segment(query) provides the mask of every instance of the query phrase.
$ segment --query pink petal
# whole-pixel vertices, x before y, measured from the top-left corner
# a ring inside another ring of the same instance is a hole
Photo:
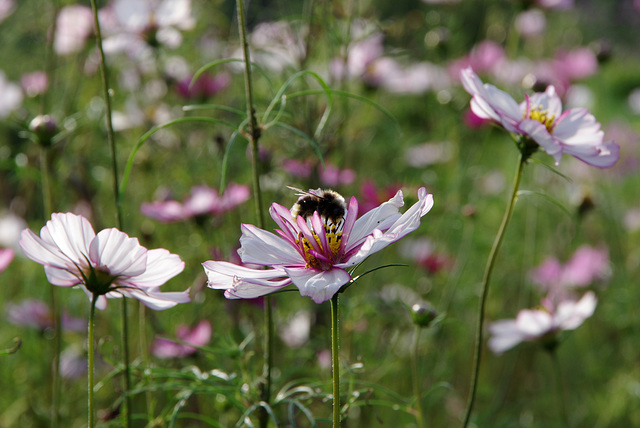
[[[0,248],[0,272],[2,272],[6,269],[13,259],[15,255],[15,254],[13,250],[9,248]]]

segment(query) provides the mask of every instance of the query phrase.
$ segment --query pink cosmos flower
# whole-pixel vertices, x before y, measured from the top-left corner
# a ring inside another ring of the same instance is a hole
[[[109,298],[131,297],[139,300],[151,309],[160,310],[170,308],[179,303],[190,302],[189,289],[183,292],[161,292],[159,288],[167,281],[184,270],[184,262],[177,256],[164,249],[147,250],[139,244],[137,238],[131,238],[126,234],[114,228],[102,230],[96,235],[88,219],[71,213],[54,213],[51,220],[42,228],[39,237],[29,229],[24,230],[19,244],[26,256],[43,265],[49,282],[53,285],[67,287],[78,286],[91,298],[97,294],[96,308],[105,309]]]
[[[554,301],[560,301],[574,295],[572,289],[589,286],[595,282],[604,280],[609,276],[611,271],[608,250],[604,248],[596,248],[586,245],[580,246],[564,266],[558,259],[551,257],[546,259],[535,269],[531,273],[532,280],[536,283],[548,294],[548,298]]]
[[[209,343],[212,333],[212,326],[210,322],[206,320],[201,320],[192,330],[188,326],[182,325],[178,326],[176,330],[176,335],[179,340],[194,346],[171,341],[173,340],[157,337],[152,345],[152,354],[158,358],[182,358],[196,352],[198,350],[192,346],[200,347],[205,346]]]
[[[0,248],[0,273],[4,271],[9,265],[13,259],[16,253],[12,250],[14,249],[6,248]]]
[[[253,269],[222,261],[208,261],[203,264],[210,288],[225,289],[225,296],[230,299],[253,298],[278,291],[292,283],[299,289],[301,295],[311,297],[314,302],[321,303],[330,299],[353,278],[348,270],[366,259],[369,255],[379,251],[402,238],[419,227],[420,219],[433,207],[433,196],[421,187],[418,192],[418,202],[401,215],[398,210],[404,203],[402,191],[398,191],[394,197],[357,219],[358,201],[352,197],[343,217],[336,221],[315,211],[305,219],[303,215],[294,216],[290,210],[274,202],[270,209],[271,216],[278,226],[277,235],[247,224],[242,225],[241,247],[238,251],[243,263],[251,263],[264,266],[271,269]],[[322,190],[318,189],[308,192],[314,195],[322,195]]]
[[[545,344],[552,346],[556,344],[555,340],[558,333],[564,330],[574,330],[593,314],[597,301],[594,292],[588,292],[578,301],[562,301],[556,307],[548,301],[543,301],[543,308],[531,310],[526,309],[519,312],[516,319],[502,320],[493,323],[488,327],[492,336],[487,344],[494,353],[500,354],[524,341],[541,341]]]
[[[247,186],[235,184],[230,184],[221,196],[216,189],[203,185],[193,187],[190,194],[182,204],[173,200],[145,203],[141,205],[141,211],[144,215],[155,219],[162,222],[170,222],[183,221],[191,218],[209,214],[218,215],[231,210],[248,200],[250,196],[250,190]]]
[[[460,75],[464,88],[472,95],[471,106],[474,113],[480,117],[494,121],[513,134],[524,136],[535,142],[554,158],[556,165],[560,162],[563,153],[569,154],[589,164],[602,168],[610,167],[615,164],[619,157],[619,146],[613,142],[603,142],[603,133],[600,129],[600,125],[586,109],[577,108],[562,112],[562,103],[553,86],[549,86],[545,92],[526,96],[526,100],[519,104],[510,96],[492,85],[484,84],[471,68],[465,68]]]
[[[42,71],[33,71],[35,72],[24,73],[21,77],[20,81],[23,89],[27,96],[32,97],[45,93],[48,88],[48,78],[46,73]]]
[[[7,303],[6,309],[7,315],[7,319],[11,324],[34,328],[43,331],[54,327],[55,320],[48,305],[44,301],[33,299],[26,299],[19,303]],[[62,327],[66,330],[81,332],[87,329],[86,320],[69,316],[67,313],[63,313],[61,319]]]
[[[84,47],[87,39],[93,32],[93,15],[90,7],[82,5],[70,5],[64,7],[58,12],[54,42],[54,51],[60,55],[67,55],[81,51]]]
[[[231,82],[231,75],[226,72],[222,72],[215,75],[207,74],[200,75],[197,80],[193,82],[191,77],[189,77],[182,79],[177,83],[176,88],[177,93],[182,97],[188,100],[204,100],[220,92],[229,86]]]

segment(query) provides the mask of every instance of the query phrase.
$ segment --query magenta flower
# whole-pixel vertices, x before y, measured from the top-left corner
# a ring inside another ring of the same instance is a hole
[[[88,219],[71,213],[55,213],[42,229],[39,237],[28,229],[24,230],[19,244],[25,254],[31,259],[43,265],[48,279],[51,284],[64,287],[78,286],[91,297],[98,296],[95,306],[101,309],[106,308],[108,298],[132,297],[139,300],[151,309],[162,310],[190,301],[188,288],[185,292],[162,292],[158,289],[167,281],[184,270],[184,262],[177,256],[164,249],[147,250],[139,244],[137,238],[131,238],[126,234],[114,228],[102,230],[96,235]]]
[[[474,113],[479,117],[492,120],[514,134],[526,137],[536,143],[555,159],[556,166],[560,162],[563,153],[569,154],[589,164],[603,168],[613,166],[619,158],[619,146],[613,142],[604,142],[600,125],[586,109],[578,108],[562,112],[562,103],[553,86],[549,86],[545,92],[526,96],[526,100],[519,104],[510,96],[492,85],[484,84],[470,67],[462,71],[461,78],[464,88],[472,95],[471,106]]]
[[[168,339],[157,337],[152,345],[152,354],[158,358],[181,358],[193,354],[198,350],[192,346],[201,347],[206,346],[210,341],[212,333],[212,326],[210,322],[206,320],[202,320],[192,329],[184,325],[178,326],[176,330],[177,339],[184,343],[178,343]]]
[[[188,77],[180,80],[176,85],[176,92],[182,97],[188,100],[205,100],[227,88],[231,82],[231,75],[226,72],[222,72],[215,75],[208,74],[204,74],[198,77],[194,82],[192,77]]]
[[[551,348],[557,344],[557,334],[564,330],[574,330],[593,314],[597,301],[594,292],[588,292],[578,301],[562,301],[556,307],[548,301],[543,301],[543,308],[531,310],[527,309],[520,311],[516,319],[502,320],[493,323],[488,327],[492,336],[487,344],[494,353],[500,354],[524,341],[540,341]]]
[[[311,297],[314,302],[319,303],[327,301],[352,279],[349,269],[360,263],[370,255],[399,240],[419,227],[421,218],[433,207],[433,196],[421,187],[418,192],[418,201],[402,215],[397,210],[404,205],[402,192],[398,191],[393,198],[357,219],[358,201],[352,197],[342,217],[337,219],[316,211],[305,216],[301,214],[296,216],[284,206],[274,203],[270,209],[271,216],[278,226],[277,235],[247,224],[242,225],[241,247],[238,251],[243,263],[254,263],[271,269],[253,269],[222,261],[208,261],[203,264],[211,288],[224,289],[226,297],[232,299],[254,298],[278,291],[292,283],[299,289],[301,295]],[[317,189],[308,192],[319,197],[327,192]]]

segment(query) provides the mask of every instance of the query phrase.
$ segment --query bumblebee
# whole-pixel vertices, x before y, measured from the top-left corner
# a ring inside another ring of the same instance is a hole
[[[290,210],[294,221],[297,216],[301,216],[306,220],[314,215],[312,214],[317,211],[324,223],[328,225],[330,224],[337,225],[343,221],[347,207],[344,198],[338,193],[332,190],[325,190],[319,189],[311,191],[305,191],[292,187],[288,187],[299,192],[299,198]]]

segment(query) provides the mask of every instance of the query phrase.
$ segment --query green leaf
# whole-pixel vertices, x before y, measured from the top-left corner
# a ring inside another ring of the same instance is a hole
[[[537,191],[521,190],[517,192],[516,197],[534,195],[539,196],[545,199],[555,205],[559,208],[566,214],[570,217],[574,217],[571,212],[561,202],[545,193]]]
[[[237,129],[234,125],[218,119],[206,117],[187,117],[173,120],[161,125],[154,127],[141,136],[139,140],[136,143],[128,159],[125,169],[123,179],[121,183],[118,195],[118,203],[121,202],[126,189],[133,165],[134,158],[138,151],[147,140],[157,132],[162,129],[172,126],[176,124],[194,122],[202,122],[223,125],[233,129]]]

